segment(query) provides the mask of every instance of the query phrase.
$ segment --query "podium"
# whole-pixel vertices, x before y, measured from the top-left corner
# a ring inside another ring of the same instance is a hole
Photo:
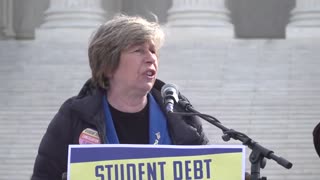
[[[245,146],[239,145],[211,145],[189,146],[165,145],[135,145],[113,144],[100,144],[98,145],[69,145],[68,166],[68,180],[158,180],[194,180],[198,179],[205,180],[217,179],[226,180],[245,180]]]

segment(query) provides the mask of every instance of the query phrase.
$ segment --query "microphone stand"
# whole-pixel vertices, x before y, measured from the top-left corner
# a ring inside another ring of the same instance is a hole
[[[249,158],[251,165],[251,180],[267,180],[266,176],[260,178],[260,169],[264,168],[266,164],[265,158],[272,159],[282,166],[289,170],[292,166],[292,163],[285,159],[281,157],[276,156],[273,151],[266,148],[254,141],[249,137],[243,133],[228,128],[222,125],[219,120],[209,115],[203,114],[195,110],[189,102],[185,100],[179,99],[178,104],[184,108],[188,113],[174,112],[170,113],[191,116],[196,115],[200,117],[215,126],[221,129],[223,133],[222,138],[226,142],[233,138],[233,139],[241,141],[243,145],[245,145],[251,149],[252,151]]]

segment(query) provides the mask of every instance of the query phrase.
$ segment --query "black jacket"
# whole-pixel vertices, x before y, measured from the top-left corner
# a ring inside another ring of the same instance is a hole
[[[318,125],[314,128],[313,133],[313,138],[314,146],[319,157],[320,157],[320,123],[318,123]]]
[[[69,99],[63,104],[58,112],[50,123],[46,132],[40,144],[34,167],[34,171],[31,180],[60,180],[63,173],[67,171],[68,144],[79,144],[79,137],[82,131],[87,128],[97,129],[101,142],[106,144],[106,135],[105,120],[102,99],[103,101],[103,90],[94,87],[90,80],[83,86],[83,87],[78,95]],[[169,132],[173,144],[180,145],[198,145],[207,144],[208,140],[204,134],[200,121],[195,117],[190,117],[168,114],[167,116]],[[154,97],[165,113],[165,107],[163,106],[161,94],[161,87],[165,84],[159,80],[157,80],[151,92]],[[175,107],[177,111],[183,111],[182,107],[176,106]],[[182,95],[180,98],[184,98]]]

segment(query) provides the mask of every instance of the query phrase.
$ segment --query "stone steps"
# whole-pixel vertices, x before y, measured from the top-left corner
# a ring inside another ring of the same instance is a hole
[[[319,73],[320,41],[312,42],[301,40],[297,41],[287,40],[232,40],[210,39],[206,41],[190,41],[191,37],[181,41],[175,41],[169,38],[160,53],[160,68],[159,77],[167,82],[177,84],[181,92],[188,97],[196,109],[202,112],[216,117],[226,126],[246,133],[260,143],[275,151],[276,155],[286,158],[294,163],[293,170],[286,170],[272,161],[268,161],[266,169],[262,170],[262,174],[273,180],[297,179],[314,180],[320,176],[318,169],[320,162],[314,150],[312,142],[312,129],[320,120],[320,84]],[[0,41],[0,163],[0,179],[6,180],[12,179],[21,180],[31,176],[34,161],[41,138],[51,120],[63,102],[68,98],[77,94],[83,84],[90,76],[86,52],[87,43],[57,42],[48,43],[33,41]],[[240,144],[236,141],[224,143],[221,138],[221,131],[206,122],[202,122],[211,141],[216,144]],[[251,166],[247,160],[247,172]],[[247,156],[251,152],[247,149]],[[17,172],[17,165],[21,171]]]

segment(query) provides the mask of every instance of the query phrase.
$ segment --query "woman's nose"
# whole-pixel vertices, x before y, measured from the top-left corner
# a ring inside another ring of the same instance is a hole
[[[148,51],[148,54],[147,52],[145,56],[147,56],[145,58],[147,63],[155,63],[153,62],[157,61],[157,57],[156,54],[150,51]]]

